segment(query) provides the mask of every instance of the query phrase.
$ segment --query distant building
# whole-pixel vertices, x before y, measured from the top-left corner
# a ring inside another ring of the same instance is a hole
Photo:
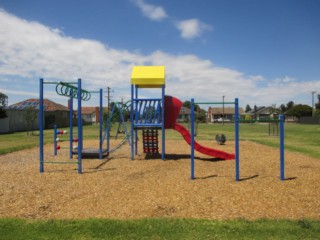
[[[209,106],[207,116],[208,114],[208,121],[211,122],[218,122],[223,119],[225,121],[232,121],[234,120],[235,108],[229,107],[224,107],[226,108],[220,107],[210,107]],[[243,108],[239,108],[239,112],[240,118],[243,118],[245,113],[244,112]]]
[[[279,117],[279,115],[281,112],[280,110],[270,106],[269,107],[261,106],[260,107],[256,107],[253,109],[247,112],[246,115],[250,115],[251,117],[251,119],[259,120],[270,119],[274,119]]]
[[[182,106],[179,112],[179,115],[177,121],[180,122],[188,122],[190,118],[190,116],[191,110],[188,108]]]
[[[52,128],[54,124],[58,125],[58,127],[64,127],[69,126],[69,112],[68,107],[65,106],[54,102],[48,99],[44,99],[43,101],[44,113],[44,127],[47,128]],[[16,103],[7,107],[8,116],[12,115],[14,111],[15,112],[20,112],[20,117],[17,118],[19,119],[23,119],[23,113],[26,109],[28,107],[34,107],[38,112],[39,108],[39,99],[31,98],[33,99],[28,99],[24,101]],[[35,125],[38,126],[38,119]]]

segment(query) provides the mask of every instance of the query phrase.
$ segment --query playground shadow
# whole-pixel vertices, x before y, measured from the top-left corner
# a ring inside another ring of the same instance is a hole
[[[212,175],[201,177],[197,177],[194,179],[202,179],[202,180],[211,178],[218,177],[218,175],[214,174],[216,175]]]
[[[189,154],[166,154],[164,160],[167,161],[175,161],[185,159],[189,160],[191,157],[191,155]],[[158,160],[162,158],[161,154],[148,154],[145,156],[145,160]],[[206,161],[215,162],[221,161],[225,161],[224,159],[216,158],[211,158],[195,157],[196,160]]]
[[[253,179],[259,177],[259,176],[257,173],[256,175],[245,177],[239,179],[239,181],[244,181]]]
[[[286,181],[288,181],[295,180],[299,177],[289,177],[287,178],[283,179]]]

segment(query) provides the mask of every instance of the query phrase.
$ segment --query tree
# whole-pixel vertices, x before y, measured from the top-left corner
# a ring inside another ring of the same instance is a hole
[[[195,118],[197,122],[200,122],[205,123],[206,121],[206,111],[202,109],[198,108],[200,109],[195,113]]]
[[[252,110],[249,104],[247,104],[246,107],[245,112],[248,112]]]
[[[5,108],[6,107],[8,102],[8,98],[7,95],[3,94],[5,93],[0,92],[0,119],[2,118],[6,118],[7,116]]]
[[[279,108],[281,112],[281,113],[285,113],[287,109],[286,105],[282,104],[281,104]]]
[[[287,106],[286,110],[288,111],[289,110],[294,106],[294,102],[293,101],[289,101],[287,104]]]
[[[34,122],[37,118],[37,112],[36,108],[32,106],[29,106],[25,108],[26,111],[24,115],[25,119],[26,119],[28,131],[27,129],[27,135],[29,135],[29,130],[30,128],[33,136],[33,130]]]
[[[312,108],[310,106],[301,104],[297,104],[299,105],[295,105],[288,110],[287,111],[287,115],[297,117],[299,119],[304,116],[312,116]]]

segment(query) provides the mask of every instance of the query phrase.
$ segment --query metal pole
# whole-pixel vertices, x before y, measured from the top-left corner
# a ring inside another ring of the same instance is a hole
[[[131,160],[134,160],[134,135],[133,137],[134,131],[134,117],[133,119],[134,111],[134,100],[133,102],[134,96],[134,86],[135,85],[131,84],[131,104],[130,109],[131,107],[130,113],[131,129],[131,137],[130,135],[131,139]]]
[[[57,126],[55,123],[54,127],[53,131],[54,129],[54,156],[58,155],[57,154]]]
[[[139,154],[138,153],[138,130],[139,129],[135,128],[134,133],[135,139],[135,143],[134,147],[135,151],[135,155]],[[135,118],[136,116],[135,123],[139,123],[138,122],[140,111],[137,111],[138,108],[137,103],[136,101],[135,104],[134,108],[136,112]],[[139,87],[135,86],[135,97],[133,98],[138,99],[138,88]]]
[[[78,79],[78,90],[77,94],[78,102],[78,173],[81,174],[82,172],[82,142],[82,122],[81,105],[81,79]]]
[[[73,157],[73,92],[70,96],[69,103],[69,112],[70,110],[69,115],[69,156],[71,160]]]
[[[222,96],[223,100],[223,109],[222,122],[224,126],[224,102],[225,96],[224,95]]]
[[[165,156],[165,85],[163,85],[162,88],[162,114],[161,112],[162,116],[162,160],[164,160]]]
[[[191,121],[191,180],[193,180],[195,179],[194,168],[194,100],[192,97],[191,102],[191,117],[190,115]]]
[[[44,172],[44,166],[43,141],[43,127],[44,129],[43,117],[44,113],[43,112],[43,77],[42,79],[41,77],[39,86],[40,85],[39,89],[40,93],[39,100],[39,128],[40,132],[39,137],[39,149],[40,167],[40,173]]]
[[[235,163],[236,173],[236,181],[239,181],[240,179],[240,156],[239,139],[239,105],[238,98],[236,98],[235,101],[235,155],[236,159]]]
[[[281,181],[285,180],[285,170],[284,153],[284,115],[280,115],[280,177]]]
[[[102,89],[100,89],[99,96],[100,96],[100,100],[99,115],[99,159],[102,159],[102,147],[103,143],[102,138],[102,132],[103,116],[103,93]]]

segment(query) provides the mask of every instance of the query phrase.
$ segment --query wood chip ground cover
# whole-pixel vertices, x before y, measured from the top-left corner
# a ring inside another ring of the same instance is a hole
[[[134,161],[130,160],[130,150],[127,144],[112,154],[109,161],[91,160],[83,160],[83,174],[77,174],[77,164],[45,164],[45,173],[39,174],[39,165],[38,148],[16,152],[0,156],[0,217],[11,217],[41,219],[57,218],[62,219],[101,218],[127,219],[169,217],[201,218],[206,219],[232,219],[236,218],[257,219],[261,218],[282,219],[298,219],[305,218],[320,219],[320,191],[318,190],[320,181],[320,160],[305,156],[301,154],[289,152],[285,152],[286,164],[286,181],[280,182],[279,177],[279,149],[269,147],[246,141],[240,142],[241,160],[241,181],[235,182],[235,161],[215,161],[211,158],[198,153],[195,168],[196,180],[190,180],[190,148],[184,141],[174,140],[167,140],[166,145],[167,160],[155,159],[146,160],[144,154],[138,155]],[[52,161],[69,161],[67,149],[60,151],[58,157],[52,157],[52,145],[45,145],[45,159]],[[231,152],[234,148],[234,143],[230,141],[221,146],[205,140],[202,144]],[[97,141],[85,141],[84,145],[89,148],[98,145]]]

